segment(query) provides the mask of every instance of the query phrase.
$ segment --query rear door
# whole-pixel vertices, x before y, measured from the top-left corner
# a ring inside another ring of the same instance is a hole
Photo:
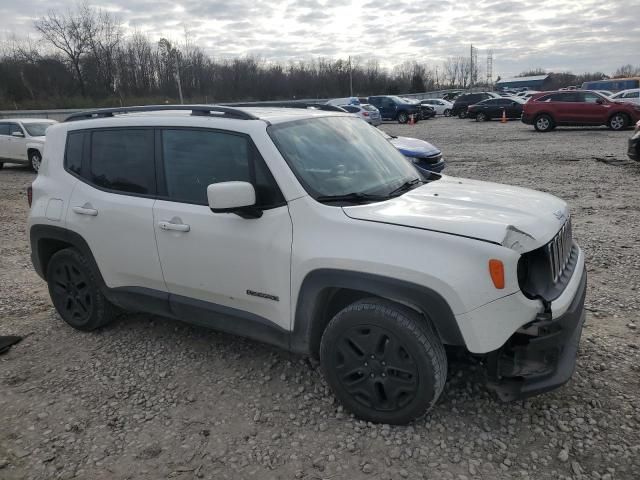
[[[562,123],[575,123],[580,122],[581,114],[578,93],[576,92],[560,92],[556,93],[550,94],[541,99],[541,103],[545,102],[550,104],[550,111],[555,121]]]
[[[80,180],[75,186],[67,213],[67,227],[81,235],[88,244],[108,287],[138,287],[167,293],[160,266],[156,244],[153,219],[153,205],[155,201],[156,187],[154,156],[154,131],[150,128],[114,128],[71,132],[67,140],[67,154],[65,169]],[[68,152],[83,152],[79,169],[73,165]]]
[[[5,122],[0,122],[0,159],[7,161],[11,159],[9,152],[10,147],[9,140],[9,134],[10,130],[9,123]]]
[[[155,231],[161,262],[173,309],[180,316],[197,316],[198,312],[222,312],[230,322],[234,316],[267,321],[288,330],[290,326],[290,271],[292,236],[292,224],[287,205],[269,170],[249,136],[220,130],[185,128],[164,128],[158,140],[163,174],[160,180],[161,197],[154,206]],[[263,211],[261,218],[243,218],[233,213],[213,213],[207,203],[207,185],[226,181],[243,181],[252,183],[256,191],[257,204]]]

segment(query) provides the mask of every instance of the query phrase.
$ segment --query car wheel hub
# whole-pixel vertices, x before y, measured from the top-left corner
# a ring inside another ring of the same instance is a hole
[[[379,411],[393,411],[408,405],[418,394],[418,375],[416,363],[406,347],[394,334],[387,330],[376,326],[358,326],[348,331],[343,337],[336,350],[336,365],[339,381],[347,392],[361,405]]]
[[[617,116],[612,119],[611,124],[612,128],[617,129],[618,129],[622,128],[624,124],[624,120],[619,116]]]
[[[91,311],[92,301],[88,283],[83,273],[74,265],[70,263],[65,263],[58,266],[54,271],[52,280],[53,282],[53,289],[61,309],[70,320],[80,323],[86,321],[90,315]]]

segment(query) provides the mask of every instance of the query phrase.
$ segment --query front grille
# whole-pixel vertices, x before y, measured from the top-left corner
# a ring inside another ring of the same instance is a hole
[[[558,282],[565,270],[570,258],[572,250],[572,232],[571,219],[568,219],[556,235],[546,246],[546,251],[549,258],[552,278],[554,283]]]

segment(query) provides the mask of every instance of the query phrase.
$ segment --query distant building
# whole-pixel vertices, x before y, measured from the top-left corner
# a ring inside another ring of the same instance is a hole
[[[517,77],[502,79],[496,82],[496,89],[515,89],[520,90],[524,89],[540,91],[547,90],[551,80],[551,74],[542,75],[523,77]]]

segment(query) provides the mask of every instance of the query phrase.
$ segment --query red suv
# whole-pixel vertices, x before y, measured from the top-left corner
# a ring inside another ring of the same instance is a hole
[[[527,124],[533,124],[536,130],[542,132],[547,132],[561,125],[606,125],[613,130],[622,130],[640,120],[640,105],[610,100],[596,92],[585,90],[574,90],[572,91],[565,91],[543,92],[535,95],[524,105],[522,117],[522,121]]]

